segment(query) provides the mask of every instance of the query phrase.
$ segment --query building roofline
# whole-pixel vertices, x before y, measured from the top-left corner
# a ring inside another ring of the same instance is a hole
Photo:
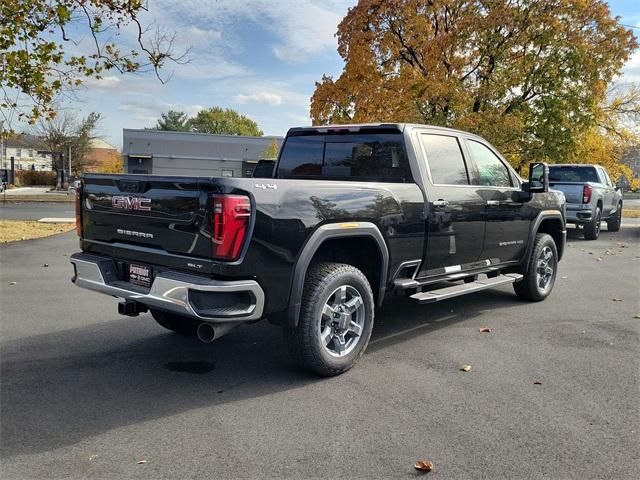
[[[241,138],[256,139],[282,139],[283,136],[268,135],[258,136],[241,135],[219,134],[214,134],[195,132],[169,131],[171,130],[142,129],[123,128],[123,132],[157,133],[168,134],[176,134],[209,137]]]

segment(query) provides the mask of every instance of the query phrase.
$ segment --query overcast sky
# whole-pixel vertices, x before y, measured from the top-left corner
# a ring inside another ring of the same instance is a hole
[[[161,25],[178,33],[178,47],[192,46],[189,65],[168,66],[168,71],[175,70],[172,79],[164,85],[148,74],[126,75],[109,74],[101,81],[90,81],[78,95],[80,102],[72,104],[75,111],[78,107],[84,115],[94,110],[103,114],[101,132],[106,140],[120,148],[123,128],[141,128],[154,125],[160,113],[172,109],[194,114],[200,109],[214,105],[233,108],[255,120],[266,135],[284,135],[290,126],[310,124],[309,105],[315,82],[325,74],[337,76],[342,69],[342,59],[337,55],[335,34],[338,24],[354,1],[334,0],[218,0],[149,0],[150,16]],[[612,14],[622,16],[622,23],[640,27],[640,8],[637,0],[611,0]],[[640,82],[640,55],[638,51],[625,68],[624,81]]]

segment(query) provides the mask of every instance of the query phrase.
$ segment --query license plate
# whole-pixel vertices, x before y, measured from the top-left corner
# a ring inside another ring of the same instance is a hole
[[[129,282],[137,285],[149,288],[152,283],[152,268],[148,266],[144,265],[136,264],[129,264]]]

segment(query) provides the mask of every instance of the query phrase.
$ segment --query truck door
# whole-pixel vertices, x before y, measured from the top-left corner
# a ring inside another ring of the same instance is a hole
[[[470,185],[470,176],[464,157],[461,139],[453,133],[424,129],[417,136],[427,168],[428,177],[425,187],[428,199],[427,212],[427,238],[423,259],[417,277],[437,276],[473,268],[481,253],[484,236],[484,218],[485,203],[475,188]]]
[[[615,190],[612,183],[605,170],[601,167],[597,167],[596,169],[598,173],[599,181],[602,184],[603,200],[602,218],[610,216],[613,210],[618,206],[614,204],[615,202]]]
[[[527,245],[531,220],[534,212],[529,203],[523,201],[520,194],[521,188],[520,182],[507,165],[490,146],[476,138],[466,137],[464,141],[472,164],[471,183],[477,186],[477,192],[482,198],[485,206],[486,216],[484,246],[480,259],[496,264],[520,260],[524,254]]]

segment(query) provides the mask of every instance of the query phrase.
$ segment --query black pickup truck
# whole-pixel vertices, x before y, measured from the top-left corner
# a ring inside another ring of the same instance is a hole
[[[402,292],[418,303],[429,303],[510,283],[519,297],[532,301],[544,300],[552,290],[566,241],[564,196],[548,189],[548,167],[541,163],[531,165],[529,182],[524,182],[494,148],[482,138],[462,131],[412,124],[375,124],[290,128],[274,168],[262,178],[223,178],[139,175],[86,175],[76,197],[77,227],[82,252],[72,255],[75,285],[121,298],[118,312],[130,316],[149,311],[160,325],[173,331],[197,335],[204,342],[212,341],[238,325],[265,319],[283,327],[289,348],[299,364],[322,375],[336,375],[349,369],[364,352],[373,328],[374,312],[388,294]]]

